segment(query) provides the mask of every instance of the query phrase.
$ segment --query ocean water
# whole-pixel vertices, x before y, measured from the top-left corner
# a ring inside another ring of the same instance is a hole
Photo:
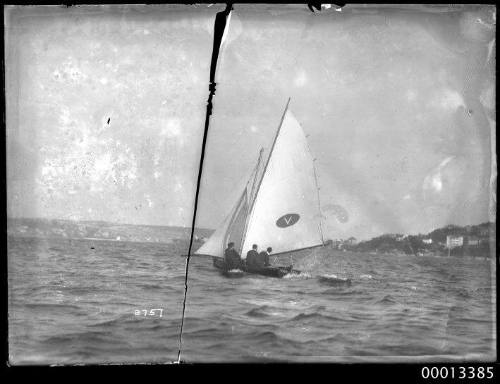
[[[250,275],[228,279],[215,270],[210,259],[193,256],[190,261],[186,314],[182,340],[181,361],[192,362],[304,361],[330,361],[334,362],[495,360],[496,354],[496,302],[494,261],[488,259],[378,255],[340,252],[325,248],[294,255],[294,265],[305,273],[280,279]],[[177,361],[184,288],[185,257],[187,241],[169,244],[8,237],[9,329],[9,357],[12,364],[160,363]],[[334,277],[351,279],[351,285],[338,284]],[[276,262],[287,264],[288,258]]]

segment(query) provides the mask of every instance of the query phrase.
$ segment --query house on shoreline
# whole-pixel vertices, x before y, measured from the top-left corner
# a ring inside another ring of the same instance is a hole
[[[463,227],[452,225],[437,229],[427,234],[410,235],[392,234],[385,234],[357,244],[351,247],[353,251],[383,254],[404,254],[426,255],[490,257],[494,255],[496,236],[496,223],[492,223],[485,223]]]

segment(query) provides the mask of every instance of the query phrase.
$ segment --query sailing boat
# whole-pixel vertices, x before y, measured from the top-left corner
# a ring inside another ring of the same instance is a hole
[[[321,212],[315,165],[302,127],[289,109],[290,98],[286,106],[270,150],[265,157],[263,148],[260,150],[258,161],[236,203],[221,224],[207,241],[197,250],[195,254],[212,256],[216,267],[224,270],[224,249],[229,242],[233,242],[236,251],[245,259],[247,251],[251,249],[252,244],[258,244],[260,248],[273,247],[273,256],[290,253],[324,245],[321,222]],[[261,273],[271,276],[280,277],[292,271],[292,266],[286,267],[267,267]]]

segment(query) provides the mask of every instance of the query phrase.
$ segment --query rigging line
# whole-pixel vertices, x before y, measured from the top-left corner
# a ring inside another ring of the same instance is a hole
[[[319,215],[319,227],[321,239],[321,240],[324,245],[324,239],[322,225],[322,213],[320,199],[320,191],[316,170],[315,161],[313,161],[313,170],[315,181],[317,192],[318,205]]]
[[[314,173],[315,182],[317,193],[318,208],[319,214],[319,230],[322,243],[324,244],[324,238],[322,224],[322,217],[323,217],[321,208],[320,197],[320,190],[316,169],[316,160],[317,159],[313,158],[313,175]],[[312,153],[306,134],[306,143],[309,153],[312,158]]]
[[[188,286],[188,279],[189,263],[191,255],[196,221],[196,217],[201,180],[206,144],[208,132],[210,116],[212,113],[212,100],[215,93],[216,84],[215,81],[215,75],[219,53],[226,31],[226,25],[231,14],[232,8],[232,3],[228,3],[223,11],[217,13],[214,24],[214,41],[211,61],[210,76],[209,91],[203,137],[201,151],[194,205],[190,241],[186,261],[184,287],[184,293],[181,323],[179,335],[179,346],[177,359],[177,363],[181,363],[180,358],[182,347],[182,339],[185,315]]]

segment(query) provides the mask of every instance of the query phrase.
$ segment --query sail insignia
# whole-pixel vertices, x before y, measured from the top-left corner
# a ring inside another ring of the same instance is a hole
[[[279,218],[276,222],[276,226],[283,228],[293,225],[300,219],[300,215],[299,215],[295,213],[287,213]]]

